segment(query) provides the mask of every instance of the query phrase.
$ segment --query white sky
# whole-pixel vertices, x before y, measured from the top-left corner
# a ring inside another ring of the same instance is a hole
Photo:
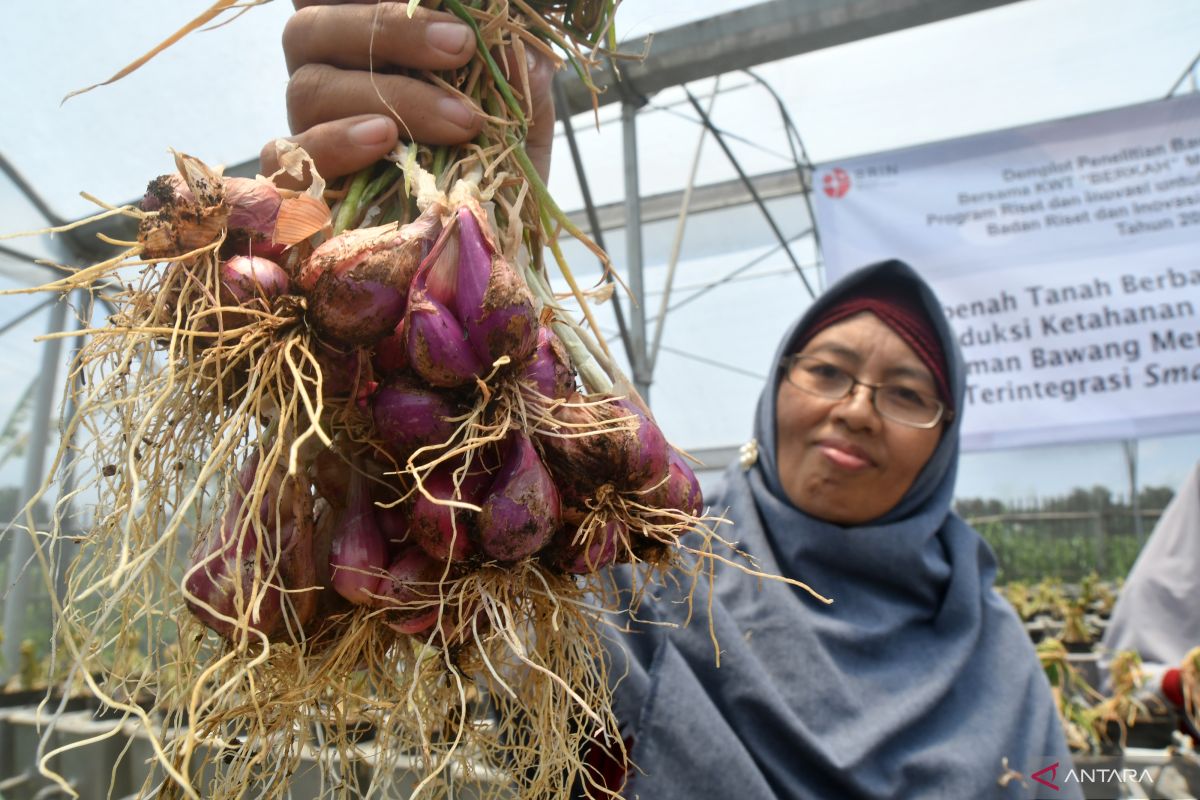
[[[283,97],[286,80],[278,38],[292,5],[283,0],[255,9],[225,28],[194,36],[126,80],[59,105],[67,91],[104,79],[212,0],[57,1],[23,5],[0,25],[1,107],[0,149],[65,218],[90,212],[79,190],[119,203],[140,195],[147,180],[171,167],[168,148],[178,148],[214,163],[244,161],[286,126]],[[1200,15],[1194,0],[1027,0],[1008,6],[798,57],[755,70],[781,94],[814,160],[822,161],[1115,107],[1162,97],[1200,48]],[[777,256],[750,271],[754,277],[715,291],[670,317],[663,343],[677,351],[714,358],[751,373],[764,374],[777,336],[806,303],[798,279]],[[759,380],[727,369],[711,369],[692,359],[663,353],[652,398],[667,433],[684,448],[736,444],[746,436]],[[1124,465],[1117,445],[1104,445],[976,455],[964,459],[959,493],[1027,497],[1098,483],[1123,487]],[[760,219],[745,213],[691,222],[679,283],[697,286],[727,273],[770,243]],[[713,120],[726,131],[754,143],[736,145],[737,156],[750,174],[783,169],[787,147],[773,103],[760,88],[734,88],[718,97]],[[644,194],[683,187],[698,133],[689,109],[677,105],[670,111],[648,110],[639,118],[641,179]],[[713,0],[625,0],[619,21],[625,38],[747,5]],[[622,197],[619,125],[605,123],[597,133],[586,116],[576,119],[594,195],[602,204]],[[40,317],[6,334],[0,349],[0,422],[35,372],[39,350],[30,341],[46,324]],[[1144,483],[1177,485],[1200,454],[1200,435],[1142,444],[1141,467]],[[646,231],[648,293],[659,288],[672,227],[668,224]],[[40,220],[2,177],[0,199],[6,232],[36,227]],[[551,188],[566,209],[581,205],[565,147],[560,146]],[[699,183],[733,178],[734,172],[710,143]],[[0,299],[0,325],[21,313],[23,300]],[[652,99],[656,108],[678,102],[683,94],[673,89]],[[19,482],[19,467],[0,467],[0,484]],[[743,76],[727,76],[723,88],[746,84]],[[610,235],[609,246],[620,261],[622,241]],[[711,82],[697,82],[694,91],[711,92]],[[15,243],[45,252],[46,244]],[[0,257],[0,285],[7,267]]]

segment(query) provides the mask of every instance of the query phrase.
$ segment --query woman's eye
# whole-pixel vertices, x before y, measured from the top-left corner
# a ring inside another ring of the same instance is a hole
[[[887,391],[893,401],[912,407],[925,407],[931,404],[927,398],[917,391],[904,387],[895,386],[887,387]]]
[[[841,374],[841,370],[831,365],[825,364],[810,364],[805,367],[806,371],[815,378],[826,380],[833,380],[839,378]]]

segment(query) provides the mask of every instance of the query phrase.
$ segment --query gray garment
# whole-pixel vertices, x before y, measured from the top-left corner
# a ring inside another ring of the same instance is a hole
[[[1200,462],[1193,469],[1160,519],[1126,579],[1101,642],[1110,654],[1122,650],[1136,650],[1152,674],[1167,668],[1179,666],[1188,651],[1200,645]]]
[[[876,522],[846,529],[810,517],[789,503],[775,474],[774,405],[779,369],[762,394],[756,426],[760,455],[753,468],[731,467],[720,490],[707,500],[735,523],[723,533],[756,559],[762,571],[801,579],[836,601],[827,607],[797,588],[718,565],[712,602],[702,581],[690,606],[669,588],[643,607],[638,631],[626,637],[628,659],[615,655],[615,672],[629,672],[617,689],[617,713],[634,739],[632,759],[637,769],[625,796],[653,800],[712,798],[1008,798],[1033,796],[1016,781],[1001,788],[1002,760],[1027,775],[1057,761],[1071,763],[1044,674],[1019,619],[992,588],[995,560],[980,536],[950,511],[958,452],[958,423],[949,425],[934,455],[896,508]],[[866,282],[886,281],[919,297],[943,341],[956,405],[962,408],[963,362],[939,306],[926,285],[904,264],[888,261],[853,274],[827,291],[783,340],[775,364],[816,315]],[[721,647],[720,667],[716,667],[710,627]],[[1078,789],[1065,789],[1055,796],[1078,797]]]

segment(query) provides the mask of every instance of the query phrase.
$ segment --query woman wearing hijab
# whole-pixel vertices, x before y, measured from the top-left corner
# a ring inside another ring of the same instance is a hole
[[[1196,463],[1163,513],[1125,581],[1104,634],[1101,648],[1108,654],[1126,650],[1136,651],[1141,656],[1146,687],[1152,695],[1167,703],[1179,714],[1187,732],[1200,740],[1200,732],[1193,729],[1182,713],[1185,703],[1180,665],[1191,650],[1200,646],[1200,463]]]
[[[822,295],[782,341],[758,408],[753,463],[732,466],[710,504],[734,523],[729,535],[765,572],[802,580],[835,601],[829,607],[783,582],[760,579],[718,564],[713,598],[698,596],[690,606],[665,592],[642,606],[638,623],[614,658],[616,711],[628,736],[632,767],[621,795],[630,798],[950,798],[1023,797],[1039,787],[1007,770],[1060,779],[1071,764],[1045,677],[1018,618],[992,589],[996,561],[980,536],[951,512],[964,386],[964,364],[939,305],[924,281],[901,262],[890,261],[854,273]],[[353,112],[399,108],[405,130],[416,141],[457,144],[473,137],[480,122],[448,111],[452,96],[395,70],[361,71],[362,53],[340,52],[363,40],[354,34],[375,10],[368,4],[329,0],[295,0],[299,8],[284,37],[292,78],[287,99],[294,134],[328,178],[369,165],[396,145],[398,125],[388,116]],[[422,10],[410,20],[400,4],[385,4],[390,35],[373,50],[375,67],[447,69],[465,64],[474,52],[470,33],[447,15]],[[553,129],[548,68],[536,63],[529,72],[535,110],[527,147],[545,175]],[[1078,785],[1061,782],[1055,797],[1080,797]],[[263,170],[273,171],[271,148],[265,148]],[[710,629],[722,648],[718,666]],[[614,790],[626,776],[623,766],[614,777]],[[690,607],[699,617],[683,625]]]
[[[801,580],[835,601],[829,607],[784,582],[762,580],[719,564],[710,621],[704,581],[690,606],[659,596],[638,615],[648,623],[624,639],[628,659],[615,655],[614,672],[629,674],[618,687],[616,712],[631,740],[628,797],[796,798],[1028,797],[1019,781],[1000,782],[1009,768],[1029,775],[1057,762],[1061,797],[1079,796],[1079,789],[1060,780],[1072,765],[1049,687],[1028,637],[1012,609],[994,592],[995,558],[982,538],[951,511],[964,385],[963,362],[939,305],[926,284],[905,263],[889,261],[855,272],[823,294],[783,339],[758,407],[753,463],[734,464],[708,502],[733,522],[731,538],[766,572]],[[722,648],[717,666],[708,622]]]

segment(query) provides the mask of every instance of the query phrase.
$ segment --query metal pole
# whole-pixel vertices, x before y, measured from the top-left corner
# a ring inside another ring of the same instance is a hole
[[[626,259],[633,301],[630,310],[630,342],[632,353],[632,378],[636,389],[645,401],[649,403],[649,389],[651,378],[647,365],[644,300],[644,281],[636,121],[637,107],[629,101],[622,101],[622,120],[624,147],[626,247]]]
[[[557,107],[561,109],[561,120],[577,177],[592,238],[601,249],[607,253],[607,249],[593,199],[572,123],[567,107],[562,81],[557,79],[553,82]],[[631,364],[634,359],[620,297],[615,291],[611,299],[622,342],[626,355]],[[605,270],[605,280],[610,283],[614,280],[610,270]]]
[[[1138,545],[1139,551],[1145,542],[1145,536],[1140,506],[1140,491],[1138,475],[1138,442],[1135,438],[1123,441],[1123,450],[1125,455],[1129,479],[1130,502],[1131,512],[1133,516],[1133,527]]]
[[[676,230],[669,259],[659,311],[656,320],[653,342],[649,350],[648,360],[651,371],[655,368],[661,346],[661,341],[669,308],[672,287],[681,251],[683,239],[689,212],[691,199],[697,177],[708,129],[702,125],[687,183],[685,188],[677,221]],[[715,81],[707,112],[711,115],[720,90],[720,75]]]
[[[41,487],[44,479],[45,455],[49,441],[52,411],[58,407],[54,397],[62,349],[62,338],[51,338],[44,343],[39,379],[31,421],[32,430],[26,461],[22,499],[27,501],[35,495]],[[4,633],[2,674],[5,681],[14,674],[19,664],[20,643],[23,639],[29,594],[35,575],[22,573],[32,553],[32,532],[25,536],[16,536],[12,542],[7,578],[8,582],[4,605],[3,629]],[[65,299],[53,305],[49,317],[48,332],[55,335],[65,327],[67,304]]]

